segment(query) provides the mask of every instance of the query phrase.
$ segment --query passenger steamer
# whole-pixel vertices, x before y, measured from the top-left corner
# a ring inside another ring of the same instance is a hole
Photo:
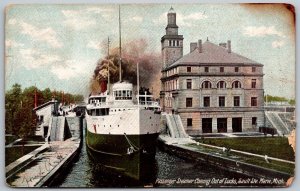
[[[156,147],[156,140],[159,134],[160,118],[160,108],[157,103],[158,102],[148,101],[150,95],[138,96],[141,102],[135,104],[133,100],[133,88],[132,84],[125,82],[114,83],[112,90],[112,95],[108,95],[108,91],[99,95],[90,96],[87,106],[86,115],[87,127],[86,142],[89,154],[94,160],[107,167],[110,167],[122,171],[129,176],[139,180],[143,175],[143,165],[151,160],[155,159]]]
[[[150,161],[155,159],[156,149],[156,141],[159,135],[160,123],[160,108],[159,104],[151,99],[153,95],[139,94],[139,80],[137,82],[137,95],[134,95],[133,86],[131,83],[122,81],[120,71],[120,80],[111,87],[109,83],[107,90],[97,95],[90,95],[86,109],[86,120],[87,124],[86,139],[86,143],[89,154],[93,160],[101,165],[121,171],[128,176],[137,179],[142,179],[147,171],[143,168]],[[121,50],[119,63],[121,72]],[[136,77],[139,79],[139,73]],[[109,74],[108,81],[109,82]]]

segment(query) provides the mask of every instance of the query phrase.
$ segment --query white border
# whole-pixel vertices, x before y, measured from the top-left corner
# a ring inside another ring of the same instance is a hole
[[[1,172],[0,185],[0,190],[16,190],[7,186],[6,187],[5,180],[5,151],[4,147],[5,143],[5,122],[4,117],[5,113],[4,108],[4,76],[4,29],[5,7],[10,4],[31,4],[35,3],[40,4],[96,4],[121,3],[175,3],[240,3],[287,3],[295,5],[296,19],[296,62],[298,64],[299,51],[297,51],[299,46],[299,15],[300,1],[292,0],[254,0],[250,1],[242,0],[182,0],[120,0],[112,0],[108,1],[104,0],[1,0],[0,3],[1,11],[0,28],[2,29],[0,32],[0,44],[1,42],[0,51],[1,52],[0,57],[2,62],[0,62],[0,103],[0,128],[1,126],[0,136],[2,139],[2,143],[0,149],[0,153],[1,157],[0,164],[2,168]],[[272,188],[275,190],[300,190],[300,179],[298,175],[300,168],[298,162],[296,162],[296,174],[295,179],[293,183],[289,188],[285,189],[277,188]],[[296,119],[299,119],[299,105],[300,107],[299,98],[299,94],[296,90],[296,115]],[[299,76],[300,70],[296,63],[296,89],[299,90],[299,86],[300,74]],[[297,141],[296,159],[300,158],[299,149],[299,141]],[[237,190],[255,190],[260,191],[263,189],[252,189],[234,189]],[[49,190],[49,188],[43,188],[41,189],[34,189],[37,190]],[[62,188],[55,189],[51,188],[51,190],[57,190]],[[163,190],[173,190],[172,188]],[[220,190],[218,189],[210,189],[208,190]],[[66,190],[75,190],[73,189],[63,189]],[[299,132],[297,132],[297,137],[299,136]],[[296,127],[299,128],[298,122]],[[80,190],[88,190],[84,189],[80,188]],[[25,190],[29,190],[33,189],[31,188]],[[19,188],[18,190],[24,190]],[[186,190],[184,189],[178,189],[181,190]]]

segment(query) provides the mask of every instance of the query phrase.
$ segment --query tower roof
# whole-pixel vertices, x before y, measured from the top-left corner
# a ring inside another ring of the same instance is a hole
[[[169,13],[176,13],[172,6],[171,7],[168,12]]]
[[[169,66],[168,68],[171,68],[180,65],[207,65],[205,64],[214,65],[249,65],[247,64],[256,65],[262,65],[262,64],[240,55],[236,53],[232,52],[229,53],[227,49],[221,46],[219,46],[209,41],[206,41],[206,42],[202,44],[202,53],[201,51],[200,53],[198,49],[196,49],[190,53],[185,55]]]

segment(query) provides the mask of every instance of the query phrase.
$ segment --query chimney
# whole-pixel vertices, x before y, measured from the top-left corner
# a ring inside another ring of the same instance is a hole
[[[231,40],[228,40],[227,44],[228,46],[228,53],[231,53]]]
[[[219,43],[219,46],[221,46],[225,48],[226,48],[227,44],[225,43]]]
[[[197,47],[197,43],[196,42],[192,42],[191,44],[190,42],[190,53],[194,51]]]
[[[199,53],[202,53],[202,40],[200,40],[202,39],[198,40],[198,49]]]

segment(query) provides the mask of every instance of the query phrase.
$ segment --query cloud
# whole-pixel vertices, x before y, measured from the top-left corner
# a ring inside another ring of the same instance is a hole
[[[8,22],[9,25],[16,25],[17,24],[17,20],[15,19],[9,19]]]
[[[188,27],[194,26],[197,24],[193,23],[200,20],[207,19],[208,17],[208,16],[201,12],[195,12],[197,13],[192,13],[185,15],[180,13],[176,13],[177,24],[181,26]],[[162,25],[163,24],[167,25],[167,16],[168,12],[164,12],[164,13],[160,15],[158,19],[153,20],[153,23],[156,24]]]
[[[19,52],[22,62],[25,68],[30,69],[35,69],[37,68],[46,66],[57,62],[61,61],[61,58],[57,55],[51,54],[43,54],[36,49],[20,49]]]
[[[269,35],[275,35],[280,37],[285,38],[285,35],[281,32],[275,29],[275,27],[273,26],[268,27],[264,26],[258,26],[260,27],[254,26],[247,26],[249,27],[245,27],[244,30],[243,34],[247,36],[253,37],[256,36],[261,37]]]
[[[96,7],[88,7],[90,8],[79,10],[63,10],[61,11],[64,17],[65,17],[64,24],[65,24],[69,27],[73,28],[75,30],[82,30],[87,28],[92,27],[96,25],[95,14],[99,15],[106,19],[110,18],[113,14],[113,12],[114,10],[110,8]]]
[[[89,8],[88,8],[84,11],[88,12],[101,14],[106,13],[111,13],[115,10],[111,8],[99,7],[91,7]]]
[[[24,47],[24,44],[23,43],[19,43],[13,40],[7,39],[6,41],[5,39],[5,44],[6,48],[17,48]]]
[[[143,21],[143,17],[139,16],[135,16],[129,19],[130,20],[136,22],[142,22]]]
[[[282,40],[277,40],[272,42],[272,46],[273,48],[277,48],[281,47],[286,43]]]
[[[35,26],[22,21],[22,22],[19,23],[22,29],[21,28],[21,33],[24,34],[28,35],[35,41],[45,42],[51,46],[55,48],[57,48],[62,47],[62,43],[58,40],[56,31],[54,30],[50,27],[45,28],[37,27]]]
[[[201,12],[196,12],[198,13],[192,13],[188,15],[183,15],[179,14],[180,18],[181,16],[183,20],[200,20],[205,19],[207,18],[207,14],[206,16],[205,14]]]
[[[65,19],[64,23],[69,27],[73,28],[75,30],[81,30],[94,25],[96,24],[96,21],[93,19],[86,16],[86,14],[84,14],[84,11],[65,10],[62,10],[63,16],[64,14]]]
[[[89,41],[87,45],[88,48],[99,50],[100,48],[100,43],[98,43],[94,41]]]
[[[50,70],[51,72],[52,73],[57,76],[58,79],[63,80],[68,80],[72,78],[83,76],[87,76],[88,72],[90,72],[91,71],[87,71],[85,67],[87,67],[82,63],[88,62],[90,61],[72,60],[67,60],[62,63],[58,65],[52,66]]]

